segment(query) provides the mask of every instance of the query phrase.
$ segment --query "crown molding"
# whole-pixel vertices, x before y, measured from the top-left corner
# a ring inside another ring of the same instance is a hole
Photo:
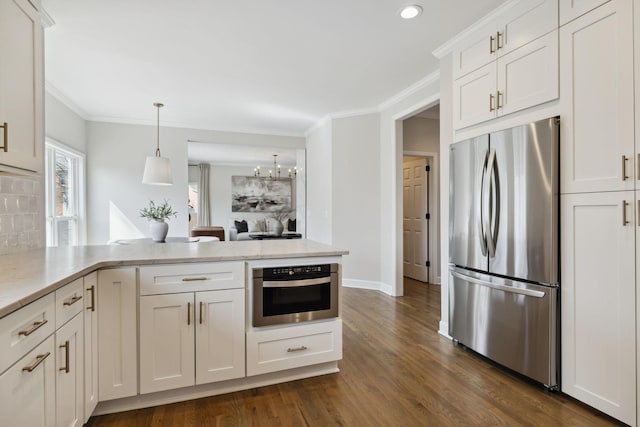
[[[206,123],[193,123],[175,122],[163,120],[161,127],[170,127],[191,129],[201,131],[213,131],[235,133],[241,133],[274,136],[295,137],[302,138],[306,135],[301,133],[287,132],[275,129],[246,127],[228,127],[213,125]],[[86,120],[94,122],[121,124],[138,125],[157,126],[157,121],[153,119],[135,119],[119,117],[101,116],[89,116]]]
[[[313,125],[304,132],[304,136],[307,137],[313,132],[319,128],[325,125],[328,121],[337,119],[346,118],[371,114],[379,113],[379,110],[376,108],[365,108],[367,109],[362,109],[341,111],[329,114],[325,116],[319,120]]]
[[[407,98],[425,87],[439,81],[440,77],[440,71],[441,70],[437,69],[420,80],[385,101],[378,106],[378,111],[383,111]]]
[[[490,13],[481,18],[433,51],[432,50],[432,55],[441,60],[443,57],[452,52],[454,47],[466,38],[484,26],[490,23],[506,10],[510,8],[522,0],[509,0],[490,12]]]
[[[40,8],[40,14],[41,22],[43,26],[45,29],[53,26],[56,24],[54,20],[51,16],[44,8]]]
[[[81,118],[86,121],[89,120],[89,115],[72,101],[63,93],[52,84],[49,81],[45,80],[45,91],[71,110]]]

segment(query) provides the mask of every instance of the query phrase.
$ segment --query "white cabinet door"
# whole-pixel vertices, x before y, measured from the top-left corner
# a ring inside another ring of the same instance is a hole
[[[633,41],[632,2],[625,0],[613,0],[606,4],[562,27],[560,33],[561,134],[561,193],[634,190],[634,150]]]
[[[496,87],[497,79],[496,66],[493,62],[453,82],[453,107],[454,113],[453,122],[455,130],[474,124],[489,120],[496,117]]]
[[[193,385],[195,381],[195,368],[194,293],[189,293],[145,296],[140,296],[140,393],[148,393]]]
[[[0,129],[0,164],[32,171],[41,172],[44,164],[42,155],[44,146],[43,119],[43,35],[39,14],[27,0],[5,0],[0,3],[0,75],[0,126],[7,126]]]
[[[628,424],[635,424],[636,399],[635,322],[635,231],[634,192],[619,192],[571,194],[561,196],[561,252],[562,278],[561,289],[562,361],[562,391]],[[623,225],[624,216],[630,222]]]
[[[99,400],[103,401],[136,395],[138,391],[138,362],[136,282],[136,268],[129,268],[107,269],[98,271],[98,341],[99,361],[98,372]]]
[[[84,358],[84,378],[85,382],[84,399],[85,404],[84,409],[84,422],[86,423],[93,412],[98,402],[98,323],[97,300],[97,272],[94,272],[84,277]]]
[[[196,326],[196,383],[201,384],[245,377],[245,293],[244,289],[203,292],[196,292],[196,309],[198,310]]]
[[[576,18],[609,1],[610,0],[559,0],[559,7],[560,25],[563,25]]]
[[[559,94],[558,57],[558,31],[552,31],[546,35],[498,59],[497,64],[497,85],[499,94],[497,99],[498,115],[508,114],[558,98]]]
[[[0,426],[14,426],[51,427],[55,426],[56,413],[55,402],[55,360],[54,337],[50,336],[0,376]]]
[[[84,372],[83,315],[77,315],[55,333],[56,358],[56,427],[81,427],[84,423]]]
[[[558,0],[526,0],[518,2],[512,2],[498,15],[466,37],[461,41],[453,52],[453,76],[454,80],[491,62],[497,58],[523,46],[557,28],[558,22]]]

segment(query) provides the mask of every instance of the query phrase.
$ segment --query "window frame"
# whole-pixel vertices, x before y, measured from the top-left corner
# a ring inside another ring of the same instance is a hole
[[[70,221],[74,221],[76,226],[75,241],[70,245],[82,245],[86,244],[86,198],[85,194],[86,182],[86,155],[79,151],[51,138],[45,138],[45,174],[44,178],[45,184],[45,206],[46,238],[46,246],[58,246],[59,242],[58,229],[58,224],[61,220]],[[75,179],[72,179],[72,193],[76,196],[72,202],[75,215],[67,216],[55,216],[55,199],[56,197],[54,189],[55,177],[55,156],[56,152],[72,158],[72,172]]]

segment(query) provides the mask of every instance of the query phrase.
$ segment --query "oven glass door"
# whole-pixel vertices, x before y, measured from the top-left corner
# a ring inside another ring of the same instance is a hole
[[[263,315],[264,317],[328,310],[331,308],[331,284],[328,277],[326,283],[315,284],[303,286],[263,286]],[[287,282],[280,282],[284,285]]]

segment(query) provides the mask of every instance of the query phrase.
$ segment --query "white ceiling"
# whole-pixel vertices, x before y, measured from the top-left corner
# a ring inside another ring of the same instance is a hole
[[[153,102],[164,102],[160,117],[161,125],[291,135],[301,135],[318,121],[330,114],[374,108],[437,69],[438,62],[431,52],[454,35],[501,4],[505,0],[416,0],[425,10],[417,19],[402,20],[397,13],[406,0],[188,0],[43,0],[44,7],[56,24],[45,30],[45,65],[48,90],[72,105],[89,120],[155,124],[156,112]]]
[[[283,168],[290,168],[298,163],[296,162],[296,149],[289,149],[269,147],[248,146],[244,145],[189,141],[188,144],[188,157],[191,163],[205,163],[227,165],[240,165],[253,168],[260,165],[262,171],[268,173],[268,169],[273,169],[273,154],[277,155],[277,164],[281,164]],[[282,173],[286,173],[286,169],[282,169]]]

